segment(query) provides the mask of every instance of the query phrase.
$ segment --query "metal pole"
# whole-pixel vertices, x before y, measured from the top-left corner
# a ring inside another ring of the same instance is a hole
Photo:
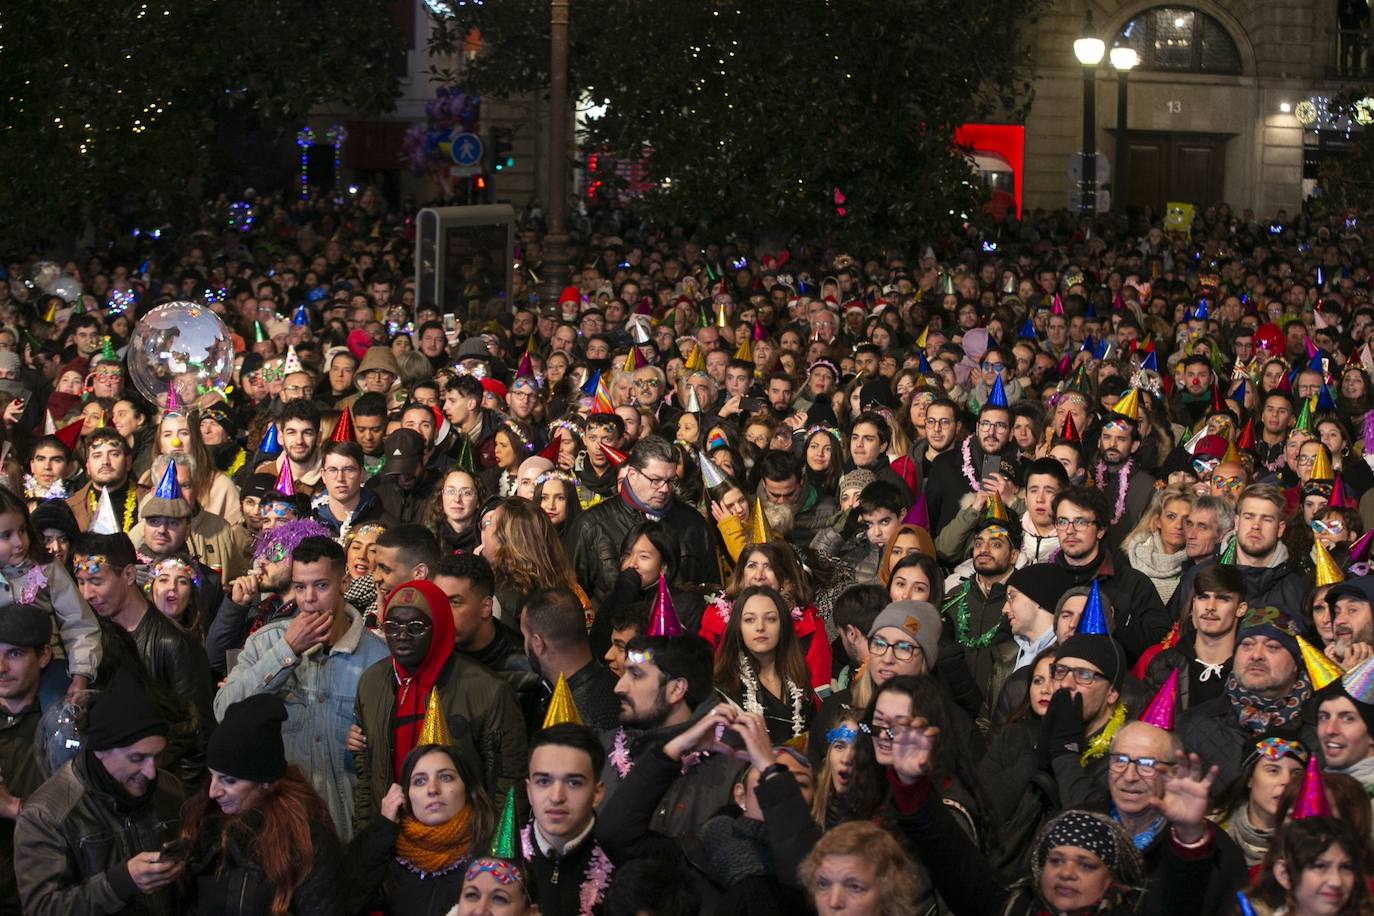
[[[544,242],[543,275],[543,298],[549,305],[556,301],[570,274],[568,258],[568,237],[566,232],[568,151],[568,128],[567,62],[569,13],[569,0],[551,0],[551,34],[550,91],[547,232]]]
[[[1096,214],[1095,84],[1095,66],[1084,65],[1083,105],[1083,147],[1081,213]]]
[[[1129,146],[1127,132],[1128,70],[1118,69],[1117,102],[1117,118],[1114,163],[1115,175],[1113,201],[1113,209],[1119,213],[1127,213],[1128,185],[1128,168]]]

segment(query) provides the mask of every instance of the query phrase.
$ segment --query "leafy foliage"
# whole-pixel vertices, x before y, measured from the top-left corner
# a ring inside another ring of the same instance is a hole
[[[1037,12],[1044,0],[683,0],[669,3],[627,0],[572,0],[568,82],[608,109],[604,117],[592,122],[585,146],[636,159],[644,146],[652,150],[650,168],[662,188],[646,201],[652,213],[715,230],[766,228],[834,240],[888,241],[946,228],[979,204],[965,158],[950,147],[953,127],[968,121],[1016,119],[1029,101],[1030,87],[1020,30]],[[498,3],[453,5],[453,18],[440,21],[432,35],[432,51],[456,51],[470,28],[480,28],[485,50],[462,75],[464,88],[501,96],[544,91],[548,81],[550,0],[502,0]],[[435,78],[454,81],[459,74],[437,68]]]
[[[1349,155],[1329,157],[1322,161],[1318,174],[1319,203],[1331,211],[1365,210],[1374,196],[1374,103],[1364,90],[1348,89],[1333,96],[1326,107],[1331,123],[1322,126],[1346,131],[1353,142]]]
[[[0,170],[0,210],[7,214],[1,234],[7,243],[66,242],[79,235],[84,222],[122,204],[152,218],[171,216],[201,192],[215,190],[233,176],[252,174],[244,159],[292,149],[284,140],[300,126],[311,108],[328,99],[366,113],[390,108],[399,90],[393,63],[401,52],[400,35],[377,0],[331,0],[327,3],[302,3],[289,0],[103,0],[97,3],[26,0],[0,4]]]

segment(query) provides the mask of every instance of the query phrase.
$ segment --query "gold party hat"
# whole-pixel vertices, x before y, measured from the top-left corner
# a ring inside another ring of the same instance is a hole
[[[1313,461],[1310,480],[1325,481],[1334,479],[1334,472],[1327,449],[1324,445],[1319,445]]]
[[[706,366],[704,352],[700,346],[694,344],[690,353],[685,362],[685,369],[692,371],[705,370]]]
[[[759,498],[755,497],[750,522],[750,531],[747,543],[758,544],[768,543],[771,539],[768,524]]]
[[[733,358],[747,362],[753,362],[752,343],[751,338],[747,335],[741,335],[739,345],[733,355]]]
[[[1323,545],[1320,540],[1315,540],[1312,553],[1315,566],[1315,588],[1321,588],[1342,582],[1345,578],[1330,553]]]
[[[431,744],[445,746],[453,744],[453,740],[445,717],[440,705],[436,690],[432,690],[428,699],[426,713],[416,742],[417,746]]]
[[[1133,387],[1126,392],[1112,408],[1112,413],[1133,421],[1138,422],[1140,418],[1139,395],[1138,389]]]
[[[557,681],[544,719],[541,728],[548,728],[554,725],[566,723],[583,724],[565,677],[561,672]]]
[[[1344,671],[1308,641],[1301,636],[1296,637],[1306,668],[1313,691],[1319,691],[1334,682],[1342,678]]]

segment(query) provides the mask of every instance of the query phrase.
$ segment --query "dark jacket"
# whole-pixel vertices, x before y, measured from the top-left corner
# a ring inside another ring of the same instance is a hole
[[[535,826],[530,826],[532,851],[526,862],[531,876],[530,894],[538,905],[541,913],[574,915],[581,911],[580,898],[592,858],[598,848],[594,831],[574,847],[565,849],[563,855],[553,858],[547,854],[534,836]],[[600,912],[599,905],[595,911]]]
[[[1129,668],[1147,648],[1161,640],[1171,628],[1171,623],[1152,581],[1142,573],[1130,567],[1123,556],[1100,543],[1096,561],[1085,566],[1070,566],[1061,552],[1054,561],[1070,573],[1071,587],[1089,586],[1096,579],[1101,590],[1110,600],[1115,612],[1112,635],[1123,648]]]
[[[742,763],[725,754],[707,754],[683,773],[679,766],[677,776],[665,790],[647,828],[657,834],[676,839],[691,834],[712,815],[731,801],[731,789]],[[641,760],[687,727],[679,725],[638,733],[620,729],[603,735],[603,744],[609,754],[602,776],[605,790],[598,816],[606,816],[614,806],[613,802],[628,775],[632,775]],[[625,744],[632,767],[626,777],[621,776],[614,756],[615,742],[622,731],[625,735]]]
[[[403,489],[399,484],[397,475],[391,474],[384,476],[380,473],[367,481],[366,488],[374,492],[383,513],[401,524],[424,524],[431,498],[443,475],[427,472],[422,477],[416,480],[410,489]]]
[[[794,514],[792,527],[785,535],[786,541],[795,548],[803,548],[809,546],[817,533],[828,526],[829,521],[838,510],[838,502],[833,496],[820,492],[812,484],[802,483],[803,492]]]
[[[1308,702],[1299,718],[1288,728],[1267,730],[1261,734],[1242,729],[1232,708],[1229,697],[1223,696],[1193,707],[1182,714],[1175,732],[1182,740],[1187,751],[1198,754],[1205,765],[1219,767],[1219,773],[1214,785],[1214,794],[1232,784],[1240,775],[1244,759],[1253,749],[1254,742],[1264,736],[1275,735],[1291,739],[1300,738],[1309,749],[1318,747],[1315,725],[1315,704]]]
[[[43,777],[37,763],[34,741],[41,713],[35,701],[25,710],[13,715],[0,712],[0,776],[4,776],[4,788],[19,799],[25,799],[43,783]],[[19,916],[20,912],[13,862],[13,836],[16,822],[0,818],[0,916]]]
[[[1249,874],[1243,853],[1236,843],[1224,830],[1213,825],[1209,827],[1214,854],[1207,860],[1209,873],[1200,913],[1206,914],[1228,914],[1234,911],[1235,892],[1244,889],[1249,883]],[[1160,832],[1141,853],[1148,879],[1147,889],[1140,910],[1141,914],[1156,914],[1160,916],[1171,916],[1172,910],[1167,908],[1169,858],[1167,850],[1171,844],[1167,830]]]
[[[618,573],[621,543],[634,526],[646,520],[646,516],[629,505],[618,495],[580,514],[573,522],[569,540],[576,545],[571,561],[578,579],[597,607],[611,591]],[[675,541],[678,557],[673,584],[719,584],[719,570],[715,561],[712,534],[701,515],[688,506],[673,499],[661,520],[667,534]]]
[[[441,521],[437,526],[437,534],[441,555],[448,555],[474,552],[480,543],[480,532],[476,524],[470,525],[467,530],[461,533],[457,532],[445,521]]]
[[[930,529],[933,535],[943,529],[959,510],[962,497],[972,491],[962,469],[963,458],[961,441],[948,451],[940,455],[931,463],[924,487],[931,524]],[[981,480],[983,462],[985,455],[975,436],[969,436],[971,463],[975,477]],[[1014,442],[1009,442],[1008,448],[1002,453],[1004,463],[1014,466],[1019,466]]]
[[[616,676],[598,660],[593,659],[577,671],[567,677],[567,683],[582,722],[601,733],[615,730],[619,724],[620,703],[614,692],[617,681]],[[551,698],[552,687],[542,707],[547,712],[547,700]],[[542,723],[542,714],[539,722],[534,723],[536,727]]]
[[[253,813],[249,812],[239,829],[232,829],[221,846],[222,817],[211,817],[206,820],[195,851],[187,869],[188,886],[185,912],[202,916],[254,916],[271,912],[275,890],[252,848]],[[295,916],[334,916],[341,912],[341,887],[346,870],[341,847],[331,824],[311,821],[309,827],[314,858],[311,868],[291,895],[289,912]]]
[[[1006,725],[990,738],[987,753],[977,765],[977,774],[991,809],[986,818],[987,823],[998,825],[993,838],[997,842],[988,849],[989,857],[1003,875],[1012,880],[1028,872],[1034,841],[1041,827],[1060,810],[1058,790],[1052,775],[1042,769],[1037,749],[1040,733],[1040,720],[1029,716]]]
[[[1246,600],[1250,608],[1273,606],[1286,610],[1297,620],[1307,621],[1313,580],[1297,569],[1290,558],[1285,561],[1273,567],[1236,566],[1244,577],[1247,590]],[[1171,615],[1176,621],[1188,615],[1194,590],[1193,583],[1199,570],[1205,568],[1215,561],[1210,560],[1198,563],[1184,572],[1170,604]]]
[[[390,916],[441,916],[451,910],[460,893],[469,857],[462,856],[447,870],[431,874],[421,874],[397,860],[394,846],[400,833],[400,825],[379,815],[369,821],[367,827],[355,834],[347,849],[348,868],[345,881],[343,913],[381,912]]]
[[[524,721],[509,683],[463,657],[454,654],[444,665],[434,686],[456,745],[486,778],[486,789],[495,797],[502,797],[509,786],[525,774],[527,750]],[[367,738],[367,750],[353,756],[357,775],[354,824],[358,830],[377,813],[380,801],[394,781],[392,743],[396,688],[396,675],[392,660],[387,657],[368,668],[359,679],[355,703],[355,718]]]
[[[521,635],[493,616],[495,636],[485,647],[472,653],[455,646],[455,653],[480,664],[489,671],[505,679],[515,692],[521,712],[525,719],[528,731],[535,729],[542,721],[540,714],[547,695],[542,678],[532,670]]]
[[[150,896],[140,894],[123,864],[138,853],[155,851],[175,836],[183,797],[180,784],[171,774],[159,770],[148,801],[133,807],[110,791],[90,769],[102,766],[90,752],[83,750],[26,799],[15,832],[15,865],[21,905],[26,916],[67,916],[79,913],[180,914],[175,888],[165,888]]]
[[[348,519],[336,519],[331,511],[327,493],[322,490],[312,499],[312,507],[313,517],[332,532],[332,536],[339,537],[345,522],[350,528],[369,523],[377,523],[387,527],[395,526],[396,521],[385,509],[375,491],[364,488],[360,491],[359,501]]]
[[[1176,708],[1180,713],[1201,702],[1193,696],[1195,684],[1191,668],[1195,652],[1194,644],[1195,634],[1191,632],[1182,636],[1174,646],[1163,649],[1152,658],[1146,668],[1144,682],[1152,693],[1159,689],[1172,672],[1179,671],[1178,692]],[[1219,675],[1209,675],[1209,683],[1219,691],[1224,691],[1225,682],[1232,669],[1232,660],[1228,660],[1222,667]]]
[[[214,686],[205,650],[193,636],[149,603],[143,618],[131,633],[148,673],[166,686],[185,702],[199,719],[201,729],[207,732],[214,721],[213,710]]]

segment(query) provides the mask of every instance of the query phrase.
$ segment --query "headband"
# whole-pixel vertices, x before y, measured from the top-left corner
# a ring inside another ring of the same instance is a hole
[[[847,744],[853,744],[857,737],[857,733],[855,729],[845,724],[841,724],[828,730],[825,737],[828,745],[840,742]]]
[[[1255,753],[1257,757],[1278,761],[1286,757],[1290,757],[1304,764],[1307,762],[1309,755],[1305,747],[1300,741],[1283,739],[1278,737],[1271,737],[1255,742]]]
[[[468,867],[464,876],[464,883],[470,882],[483,873],[490,873],[499,884],[508,886],[514,884],[523,883],[523,877],[518,867],[512,862],[504,859],[486,858],[480,858],[473,861]]]
[[[102,554],[77,554],[72,557],[74,572],[79,572],[91,576],[98,575],[101,566],[108,565],[108,557]]]

